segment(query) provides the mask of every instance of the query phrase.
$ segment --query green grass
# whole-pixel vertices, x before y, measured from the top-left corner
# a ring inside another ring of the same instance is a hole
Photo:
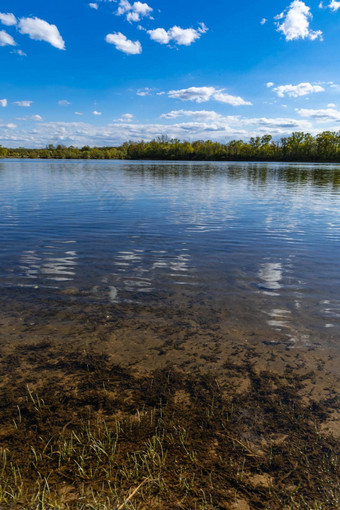
[[[307,509],[320,510],[339,509],[339,442],[321,432],[321,425],[332,407],[331,403],[305,403],[299,396],[305,379],[287,376],[284,381],[276,375],[268,373],[257,374],[249,367],[243,369],[241,376],[250,378],[249,390],[239,395],[231,381],[217,382],[213,376],[196,376],[170,371],[138,376],[111,364],[101,357],[78,354],[64,364],[63,375],[73,374],[72,387],[68,387],[62,378],[52,384],[39,381],[39,391],[21,384],[7,392],[2,388],[0,420],[0,509],[57,509],[134,510],[151,509],[236,509],[239,501],[247,502],[250,509],[269,509],[274,510]]]

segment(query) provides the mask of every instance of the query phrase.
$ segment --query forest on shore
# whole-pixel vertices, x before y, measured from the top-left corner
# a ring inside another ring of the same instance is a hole
[[[277,141],[270,135],[252,137],[249,141],[233,140],[224,144],[208,140],[208,141],[199,140],[194,142],[182,141],[162,136],[151,141],[127,142],[117,147],[95,147],[85,146],[81,148],[71,146],[67,147],[63,145],[49,145],[44,148],[7,148],[0,146],[0,158],[57,159],[107,159],[140,160],[225,161],[287,161],[310,162],[340,162],[340,132],[325,131],[313,137],[310,133],[296,132]]]

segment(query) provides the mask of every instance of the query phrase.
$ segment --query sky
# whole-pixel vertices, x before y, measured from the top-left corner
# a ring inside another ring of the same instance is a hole
[[[314,134],[327,130],[340,131],[340,0],[268,0],[235,2],[228,0],[171,0],[130,1],[126,0],[59,0],[53,3],[42,0],[0,0],[0,144],[9,147],[44,147],[49,144],[104,146],[117,145],[129,140],[147,140],[164,135],[185,140],[211,139],[221,142],[271,134],[275,139],[299,130]]]

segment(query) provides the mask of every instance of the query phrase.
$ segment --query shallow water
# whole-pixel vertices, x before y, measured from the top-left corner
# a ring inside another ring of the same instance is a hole
[[[313,345],[338,349],[340,319],[340,165],[225,163],[2,161],[0,165],[0,303],[7,307],[31,304],[45,309],[49,302],[77,302],[79,306],[102,305],[113,309],[126,303],[131,307],[151,306],[157,315],[157,308],[169,309],[169,321],[173,306],[180,307],[183,321],[197,316],[204,322],[225,321],[226,326],[259,333],[272,342],[283,338],[291,349]]]

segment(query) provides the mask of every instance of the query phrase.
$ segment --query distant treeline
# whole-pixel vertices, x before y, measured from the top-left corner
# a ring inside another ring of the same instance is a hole
[[[5,158],[73,159],[112,159],[135,160],[186,160],[199,161],[203,160],[224,161],[291,161],[314,162],[340,162],[340,132],[326,131],[314,136],[308,133],[294,132],[291,136],[282,138],[278,141],[274,141],[271,135],[267,135],[260,137],[253,137],[248,141],[234,140],[224,144],[211,141],[182,142],[177,139],[170,139],[163,136],[149,142],[127,142],[118,147],[94,147],[86,146],[79,148],[72,146],[68,147],[61,145],[50,145],[42,149],[35,149],[19,148],[13,149],[0,147],[0,157]]]

